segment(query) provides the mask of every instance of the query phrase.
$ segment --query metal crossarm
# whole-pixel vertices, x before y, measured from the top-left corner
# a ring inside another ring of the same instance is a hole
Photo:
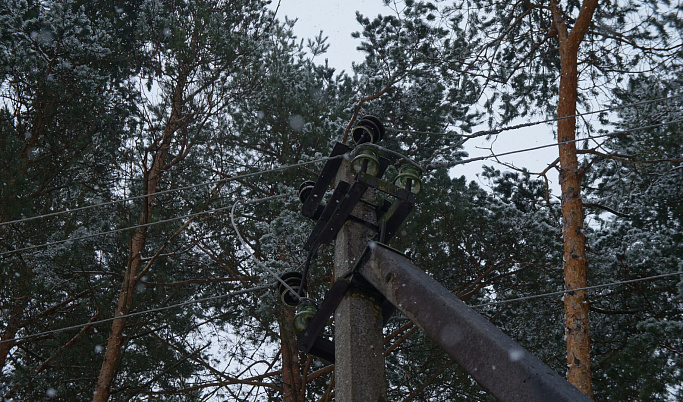
[[[310,194],[302,207],[302,214],[309,218],[313,218],[315,215],[326,191],[332,182],[342,162],[341,158],[337,158],[335,159],[331,159],[326,162]],[[346,145],[340,143],[336,143],[330,155],[332,157],[338,156],[350,152],[351,148]]]
[[[335,189],[329,202],[322,211],[320,216],[304,247],[305,250],[312,250],[317,245],[322,244],[319,240],[320,235],[337,208],[342,199],[347,193],[351,185],[345,182],[340,181]]]

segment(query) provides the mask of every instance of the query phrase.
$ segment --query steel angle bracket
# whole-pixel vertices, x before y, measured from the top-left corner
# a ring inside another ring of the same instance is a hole
[[[321,202],[326,191],[332,182],[337,173],[342,162],[342,158],[336,158],[334,159],[329,159],[325,164],[310,194],[307,199],[306,199],[302,208],[302,214],[307,217],[314,219],[322,210]],[[342,155],[351,151],[350,147],[341,143],[336,143],[330,155],[331,158]]]
[[[359,172],[356,177],[356,180],[376,189],[386,194],[388,194],[398,199],[414,204],[416,200],[416,195],[391,183],[381,179],[381,175],[373,176],[364,172]]]
[[[319,206],[322,210],[315,226],[304,246],[304,250],[311,250],[321,243],[318,241],[320,235],[337,208],[343,197],[347,194],[351,184],[341,181],[337,185],[327,205],[323,208]],[[312,193],[309,200],[313,197]]]
[[[303,249],[311,250],[322,244],[326,244],[331,242],[348,219],[360,220],[364,223],[367,223],[359,218],[351,215],[352,210],[361,199],[368,185],[362,182],[356,182],[349,187],[348,183],[340,181],[337,186],[328,204],[323,210],[317,223],[305,244]],[[375,224],[373,227],[377,228]]]
[[[320,336],[324,328],[332,316],[338,305],[351,286],[351,279],[340,278],[333,284],[320,305],[316,313],[309,322],[303,331],[299,334],[296,346],[298,350],[318,357],[328,361],[334,364],[334,342]]]
[[[316,313],[309,322],[303,331],[299,334],[296,345],[298,350],[318,357],[332,363],[335,361],[334,350],[334,342],[322,337],[321,333],[334,313],[337,307],[347,292],[353,288],[367,293],[381,301],[381,309],[383,316],[383,325],[385,325],[395,310],[394,306],[366,280],[357,273],[358,268],[364,265],[369,256],[367,250],[357,262],[351,272],[336,280],[325,296]]]
[[[388,243],[398,230],[400,226],[409,214],[415,205],[403,200],[397,199],[391,206],[386,213],[383,214],[378,223],[379,229],[379,241],[382,243]]]
[[[349,217],[353,209],[361,199],[368,186],[364,183],[356,181],[351,187],[341,200],[334,211],[334,212],[320,234],[318,240],[320,244],[326,244],[332,241]]]
[[[374,177],[361,172],[358,174],[373,178],[364,181],[360,180],[355,181],[353,185],[342,181],[337,184],[330,200],[327,205],[321,205],[324,194],[336,175],[341,164],[341,159],[332,159],[327,161],[307,199],[302,208],[303,215],[318,221],[303,248],[307,250],[316,250],[322,244],[326,244],[332,241],[345,222],[350,219],[369,225],[377,230],[379,227],[351,214],[354,207],[361,199],[369,183],[373,183]],[[338,142],[331,153],[331,157],[341,155],[350,151],[349,147]],[[387,158],[379,157],[380,166],[378,176],[383,175],[390,162]]]

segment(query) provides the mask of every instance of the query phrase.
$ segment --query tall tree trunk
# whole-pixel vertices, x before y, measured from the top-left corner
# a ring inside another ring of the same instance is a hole
[[[6,326],[0,338],[4,343],[0,343],[0,370],[4,367],[9,351],[14,347],[15,343],[13,342],[4,342],[15,337],[17,332],[21,327],[20,323],[29,300],[29,295],[24,295],[14,300],[12,307],[9,313],[9,318],[5,324]]]
[[[187,79],[187,75],[180,75],[174,89],[171,115],[162,135],[158,149],[155,153],[151,167],[145,174],[145,187],[144,191],[147,196],[144,200],[139,224],[146,224],[150,222],[154,206],[155,195],[162,175],[171,143],[175,133],[185,124],[182,117],[183,93]],[[93,394],[93,402],[100,402],[107,401],[111,392],[111,385],[115,376],[120,357],[123,344],[123,333],[127,318],[121,318],[113,321],[95,392]],[[137,230],[131,241],[129,260],[119,295],[118,302],[114,317],[125,316],[130,310],[132,303],[134,291],[139,280],[138,275],[142,262],[142,253],[145,247],[147,227],[142,227]]]
[[[598,3],[598,0],[585,0],[573,29],[569,33],[565,22],[566,18],[558,6],[558,0],[551,1],[554,25],[557,32],[560,48],[561,70],[558,109],[558,135],[562,200],[565,289],[569,290],[587,287],[587,264],[585,244],[583,207],[581,196],[581,185],[583,173],[579,167],[576,149],[576,120],[574,116],[576,111],[578,80],[578,51]],[[590,347],[589,305],[587,298],[587,292],[585,290],[567,293],[564,298],[568,371],[567,380],[584,393],[592,397],[592,383]]]
[[[98,401],[107,401],[110,395],[111,387],[119,360],[123,343],[123,333],[125,326],[126,318],[121,318],[113,321],[111,331],[108,340],[104,358],[101,368],[96,389],[93,395],[93,402]],[[115,317],[119,317],[128,314],[132,303],[133,291],[137,283],[137,275],[141,262],[141,252],[144,248],[146,237],[144,228],[141,228],[134,236],[131,243],[131,255],[132,259],[127,268],[119,295],[118,303],[115,313]]]
[[[296,347],[296,334],[294,330],[293,322],[295,314],[293,308],[282,307],[279,319],[281,347],[283,386],[283,402],[305,402],[304,398],[303,385],[299,352]]]

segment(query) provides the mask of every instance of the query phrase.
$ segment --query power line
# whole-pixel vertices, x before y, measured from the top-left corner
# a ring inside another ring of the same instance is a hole
[[[99,324],[113,321],[119,319],[128,318],[145,314],[163,311],[182,306],[229,297],[236,296],[242,294],[272,289],[272,284],[232,292],[224,295],[202,298],[176,304],[169,306],[141,311],[110,318],[71,326],[20,337],[0,341],[0,344],[9,343],[30,339],[42,336],[74,329],[82,328],[86,326]],[[674,276],[683,275],[683,271],[678,271],[673,273],[663,274],[646,277],[614,282],[574,289],[526,296],[522,297],[485,303],[469,306],[475,308],[511,303],[539,298],[566,294],[574,292],[615,286],[620,285],[666,278]]]
[[[233,205],[230,213],[230,217],[231,223],[243,247],[249,254],[252,259],[255,263],[263,268],[280,283],[299,300],[303,298],[295,290],[270,268],[257,259],[254,254],[250,249],[246,242],[243,238],[237,226],[234,218],[234,214],[236,207],[241,203],[238,199]]]
[[[683,275],[683,271],[679,271],[673,273],[663,274],[640,278],[603,284],[568,290],[533,295],[510,299],[491,302],[469,306],[475,308],[501,304],[509,303],[558,295],[563,295],[579,291],[590,290],[619,285],[665,278],[679,275]]]
[[[296,167],[299,167],[319,162],[322,162],[343,157],[343,155],[340,156],[328,157],[279,167],[271,169],[253,172],[245,173],[230,177],[172,189],[164,190],[152,193],[115,200],[71,209],[65,211],[61,211],[25,218],[4,222],[0,222],[0,227],[7,225],[13,224],[70,213],[82,211],[99,207],[111,205],[139,199],[192,189],[209,185],[223,183],[235,180],[247,178],[259,175],[281,171]]]
[[[162,224],[188,218],[192,218],[203,215],[212,214],[228,210],[232,206],[227,206],[199,212],[176,217],[153,222],[100,232],[52,242],[48,242],[36,245],[28,246],[11,250],[0,253],[0,257],[24,251],[57,245],[73,241],[78,241],[91,238],[119,232]],[[256,203],[268,200],[287,196],[288,194],[272,196],[246,202],[247,204]]]
[[[110,318],[71,326],[24,336],[0,341],[0,344],[18,342],[16,341],[26,340],[69,330],[82,328],[88,326],[114,321],[115,320],[128,318],[151,313],[163,311],[191,304],[231,297],[247,293],[267,290],[272,289],[272,285],[264,285],[262,286],[254,287],[228,293],[223,295],[207,297],[184,302],[164,307],[157,308],[131,313]]]
[[[519,153],[527,152],[550,147],[569,144],[592,139],[617,136],[632,132],[666,126],[672,124],[683,122],[683,119],[673,120],[674,121],[665,122],[647,126],[640,127],[599,135],[592,136],[549,144],[506,152],[477,157],[470,158],[462,160],[454,161],[433,162],[423,166],[423,170],[427,171],[444,168],[450,168],[459,165],[487,159]]]
[[[612,111],[630,107],[637,106],[669,100],[683,97],[683,94],[664,97],[652,100],[643,101],[589,112],[579,113],[573,115],[532,122],[522,123],[517,125],[502,127],[497,129],[485,130],[481,130],[471,134],[460,134],[447,132],[443,133],[430,132],[392,128],[393,131],[406,133],[426,135],[449,136],[454,136],[469,139],[480,137],[486,135],[493,135],[512,130],[543,124],[555,122],[566,119],[584,116]]]
[[[338,158],[342,156],[335,156],[313,160],[266,170],[241,174],[223,179],[215,180],[168,190],[164,190],[143,195],[135,196],[81,207],[73,208],[68,210],[38,215],[31,217],[8,221],[4,222],[0,222],[0,227],[13,224],[44,218],[58,216],[64,214],[77,212],[104,206],[112,205],[129,201],[181,191],[250,177],[262,174],[275,172]],[[406,130],[391,128],[394,132],[400,132],[431,135],[457,136],[469,139],[486,135],[492,135],[511,130],[558,121],[569,118],[582,116],[616,110],[629,107],[653,103],[683,97],[683,94],[677,95],[623,105],[605,109],[577,114],[569,116],[519,124],[514,126],[509,126],[497,129],[477,131],[471,134],[441,133]]]
[[[425,171],[434,170],[444,168],[450,168],[459,165],[487,159],[519,153],[527,152],[545,148],[568,144],[591,139],[617,136],[632,132],[660,127],[681,122],[683,122],[683,118],[678,120],[624,130],[610,133],[572,140],[548,144],[501,153],[471,158],[455,161],[447,161],[431,163],[421,167]],[[12,254],[17,252],[24,251],[61,244],[71,241],[75,241],[118,232],[165,223],[173,221],[227,210],[232,207],[222,207],[215,209],[154,222],[101,232],[69,239],[29,246],[0,253],[0,256]],[[289,168],[320,161],[344,157],[341,154],[340,156],[324,158],[319,160],[277,168],[269,171],[255,172],[243,175],[242,176],[252,176],[266,172],[277,171]],[[237,176],[222,180],[235,180]],[[178,192],[181,188],[173,190]],[[214,181],[217,183],[222,181]]]

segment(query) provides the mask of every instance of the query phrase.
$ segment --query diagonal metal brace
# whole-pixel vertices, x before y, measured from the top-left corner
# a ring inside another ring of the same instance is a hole
[[[400,226],[411,211],[414,205],[414,204],[404,200],[397,199],[378,221],[379,230],[379,241],[382,243],[388,243],[398,230]]]
[[[328,203],[323,210],[314,228],[304,246],[304,250],[312,250],[316,244],[321,244],[318,238],[337,208],[342,199],[347,193],[351,185],[341,180],[337,185]]]
[[[341,158],[337,158],[335,159],[331,159],[326,162],[310,194],[302,207],[302,214],[309,218],[313,218],[315,215],[326,191],[332,182],[342,162]],[[336,143],[330,155],[330,157],[338,156],[350,152],[351,148],[346,145],[340,143]]]
[[[430,276],[423,272],[404,256],[381,244],[373,242],[367,248],[356,271],[408,317],[445,351],[479,383],[501,401],[544,401],[587,402],[591,400],[540,360],[527,351],[484,317],[473,310]]]
[[[328,361],[334,364],[334,342],[320,336],[324,328],[334,313],[337,307],[346,293],[353,288],[361,288],[376,294],[375,289],[368,285],[364,278],[358,275],[351,274],[343,278],[338,279],[332,286],[326,295],[318,310],[298,337],[296,346],[298,350],[318,357]],[[395,310],[394,306],[390,303],[383,299],[381,306],[383,317],[383,322],[385,325],[391,315]]]
[[[351,214],[352,210],[362,197],[368,186],[364,183],[360,182],[355,182],[348,191],[342,198],[330,218],[326,223],[318,238],[318,242],[321,244],[326,244],[331,242],[336,236],[339,231]],[[320,218],[319,222],[323,220]]]
[[[319,336],[351,285],[349,280],[338,279],[332,286],[317,311],[298,338],[296,346],[298,350],[315,355],[328,361],[334,363],[334,343]]]

